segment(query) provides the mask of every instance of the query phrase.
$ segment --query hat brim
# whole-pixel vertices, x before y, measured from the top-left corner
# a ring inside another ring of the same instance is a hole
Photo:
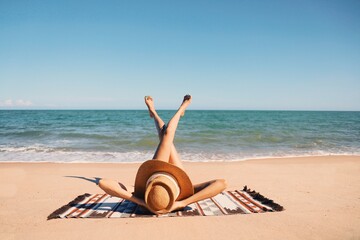
[[[194,189],[191,181],[187,174],[180,168],[172,164],[159,160],[148,160],[141,165],[138,170],[135,181],[135,188],[134,192],[135,196],[144,199],[146,188],[146,183],[151,175],[157,172],[165,172],[171,174],[175,178],[178,183],[180,190],[180,194],[176,200],[181,200],[186,198],[194,194]]]

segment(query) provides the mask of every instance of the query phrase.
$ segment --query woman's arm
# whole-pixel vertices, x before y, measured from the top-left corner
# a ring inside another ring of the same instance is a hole
[[[213,180],[195,185],[194,186],[194,195],[182,200],[174,202],[173,206],[171,207],[170,212],[179,209],[183,208],[192,203],[209,198],[215,196],[226,189],[227,185],[226,180],[222,179],[215,179],[217,180]]]
[[[99,182],[99,187],[104,190],[107,194],[125,199],[135,203],[146,208],[146,205],[144,200],[139,198],[135,196],[131,193],[126,190],[125,186],[121,184],[114,180],[106,179],[101,179]]]

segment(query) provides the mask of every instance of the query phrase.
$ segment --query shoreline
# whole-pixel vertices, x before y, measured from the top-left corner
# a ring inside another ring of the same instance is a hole
[[[285,211],[272,213],[228,215],[227,216],[155,218],[91,219],[59,219],[47,220],[47,216],[55,210],[72,200],[77,196],[86,193],[102,193],[101,189],[94,183],[94,178],[108,178],[115,179],[124,184],[131,192],[139,163],[75,163],[69,164],[47,163],[24,163],[4,162],[0,163],[0,239],[36,239],[43,240],[51,238],[78,239],[86,235],[91,239],[98,239],[104,236],[120,236],[127,239],[161,239],[166,236],[172,239],[209,239],[238,238],[240,233],[247,239],[359,239],[360,235],[360,162],[360,156],[324,156],[320,157],[278,158],[233,162],[183,162],[193,184],[216,178],[225,178],[228,183],[228,190],[242,189],[245,185],[284,206]],[[163,229],[160,233],[157,229]]]
[[[190,163],[233,163],[251,161],[263,160],[282,159],[292,159],[307,158],[340,157],[360,157],[360,154],[326,154],[322,155],[296,155],[278,156],[274,156],[256,157],[240,159],[230,160],[227,159],[223,160],[197,160],[199,161],[191,160],[182,160],[183,162]],[[2,161],[0,158],[0,164],[7,163],[23,163],[27,164],[36,163],[34,164],[43,163],[49,163],[70,164],[140,164],[147,160],[141,161],[124,162],[106,161],[97,162],[91,161]],[[151,159],[146,159],[149,160]]]

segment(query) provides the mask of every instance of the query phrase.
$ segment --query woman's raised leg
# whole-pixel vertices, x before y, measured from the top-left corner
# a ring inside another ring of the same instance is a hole
[[[161,139],[157,149],[154,155],[153,159],[157,159],[163,161],[169,162],[170,156],[172,150],[173,142],[180,117],[183,115],[186,109],[189,105],[191,102],[191,97],[190,95],[186,95],[183,100],[182,104],[174,115],[169,122],[166,128],[163,132],[163,135]],[[156,113],[155,109],[152,109],[154,110],[150,112],[156,117],[155,113]],[[175,147],[173,149],[177,150],[175,148]]]
[[[154,102],[152,97],[150,96],[145,96],[145,102],[148,108],[150,117],[154,118],[155,126],[157,130],[159,139],[161,141],[163,137],[165,130],[166,127],[164,122],[157,113],[154,106]],[[172,144],[170,154],[168,161],[168,162],[177,166],[181,168],[182,169],[184,169],[182,162],[176,149],[173,143]]]
[[[165,125],[164,121],[163,121],[157,113],[154,106],[154,102],[152,97],[150,96],[145,96],[145,104],[147,105],[150,117],[153,118],[154,118],[155,125],[158,133],[159,139],[160,141],[161,139],[161,132]]]

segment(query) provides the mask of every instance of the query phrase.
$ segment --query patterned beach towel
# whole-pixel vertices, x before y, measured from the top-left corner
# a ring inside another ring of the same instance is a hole
[[[283,207],[255,191],[250,190],[246,185],[243,190],[225,191],[215,196],[189,205],[182,210],[161,215],[161,217],[190,216],[209,216],[258,213],[281,211],[285,209]],[[111,196],[107,194],[89,194],[87,193],[79,196],[71,202],[55,211],[48,216],[48,220],[56,218],[118,218],[151,217],[157,217],[154,214],[132,202],[116,197]]]

